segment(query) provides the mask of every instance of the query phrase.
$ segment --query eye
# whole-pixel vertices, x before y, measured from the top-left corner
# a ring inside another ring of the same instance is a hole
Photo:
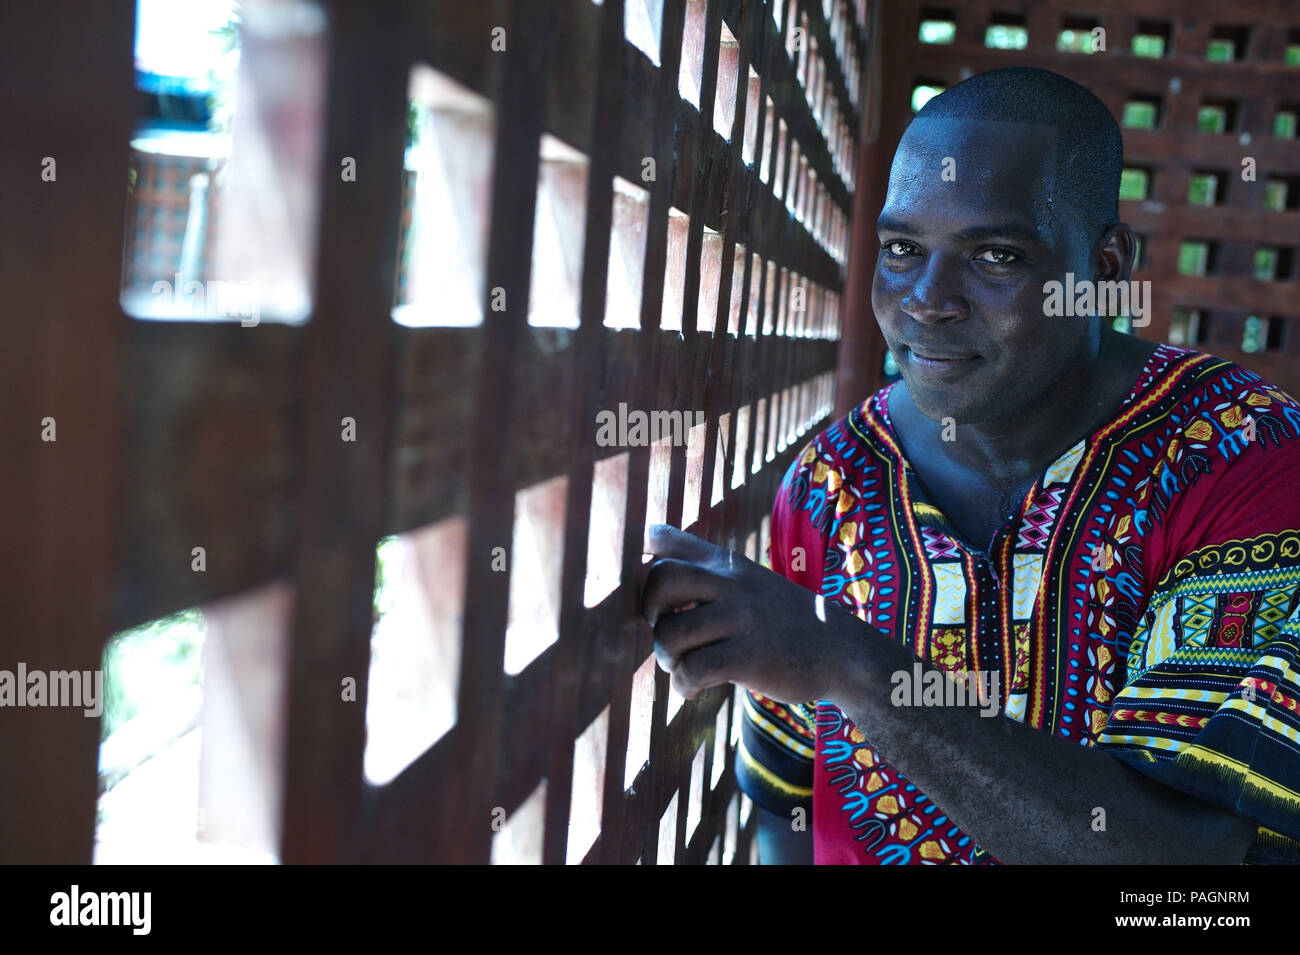
[[[917,253],[917,247],[908,242],[900,241],[891,241],[883,244],[883,248],[888,256],[892,258],[903,258]]]
[[[1019,254],[1000,248],[992,248],[984,251],[977,255],[976,260],[991,265],[1005,266],[1013,264],[1023,258]]]

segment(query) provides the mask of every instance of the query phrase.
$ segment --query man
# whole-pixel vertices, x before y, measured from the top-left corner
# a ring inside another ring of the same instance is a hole
[[[830,863],[1234,863],[1300,860],[1300,493],[1300,404],[1258,376],[1221,359],[1120,334],[1099,314],[1061,314],[1046,307],[1050,283],[1128,282],[1135,260],[1135,236],[1117,217],[1122,136],[1103,104],[1079,85],[1047,71],[1018,68],[979,74],[929,101],[898,147],[878,228],[881,245],[873,287],[873,310],[902,377],[819,434],[795,460],[778,491],[771,522],[771,571],[673,528],[652,527],[642,609],[655,631],[657,656],[684,696],[730,681],[748,689],[737,769],[739,784],[758,806],[761,860]]]

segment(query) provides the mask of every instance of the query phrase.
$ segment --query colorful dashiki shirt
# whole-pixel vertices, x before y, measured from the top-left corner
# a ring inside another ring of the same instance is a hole
[[[1300,429],[1300,403],[1250,371],[1215,357],[1163,344],[1153,353],[1115,418],[1060,455],[1031,488],[1013,520],[996,533],[986,554],[968,547],[925,495],[890,423],[888,386],[818,435],[797,458],[784,478],[773,509],[769,552],[774,570],[852,610],[942,669],[999,673],[1006,716],[1083,746],[1100,746],[1162,783],[1229,810],[1259,826],[1247,862],[1300,860]],[[860,730],[829,700],[790,707],[747,693],[737,780],[756,804],[789,818],[794,806],[811,807],[817,864],[931,864],[996,862],[937,806],[872,751],[869,726]],[[806,568],[791,570],[790,554],[804,546]]]

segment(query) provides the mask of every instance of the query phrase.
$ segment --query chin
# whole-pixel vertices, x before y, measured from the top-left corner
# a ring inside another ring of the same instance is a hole
[[[982,396],[964,395],[953,390],[937,388],[906,382],[913,406],[924,416],[941,424],[948,417],[958,424],[975,423],[989,416],[992,410],[986,401],[981,400]]]

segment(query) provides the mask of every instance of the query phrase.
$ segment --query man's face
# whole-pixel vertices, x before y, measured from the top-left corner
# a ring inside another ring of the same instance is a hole
[[[1069,211],[1055,196],[1052,131],[1015,124],[960,120],[913,122],[894,157],[885,205],[877,225],[881,246],[873,282],[872,303],[880,328],[918,410],[935,421],[950,415],[958,423],[988,421],[1031,410],[1036,400],[1064,374],[1083,344],[1089,323],[1080,318],[1045,318],[1043,284],[1073,271],[1077,281],[1089,278],[1089,250],[1069,222]]]

